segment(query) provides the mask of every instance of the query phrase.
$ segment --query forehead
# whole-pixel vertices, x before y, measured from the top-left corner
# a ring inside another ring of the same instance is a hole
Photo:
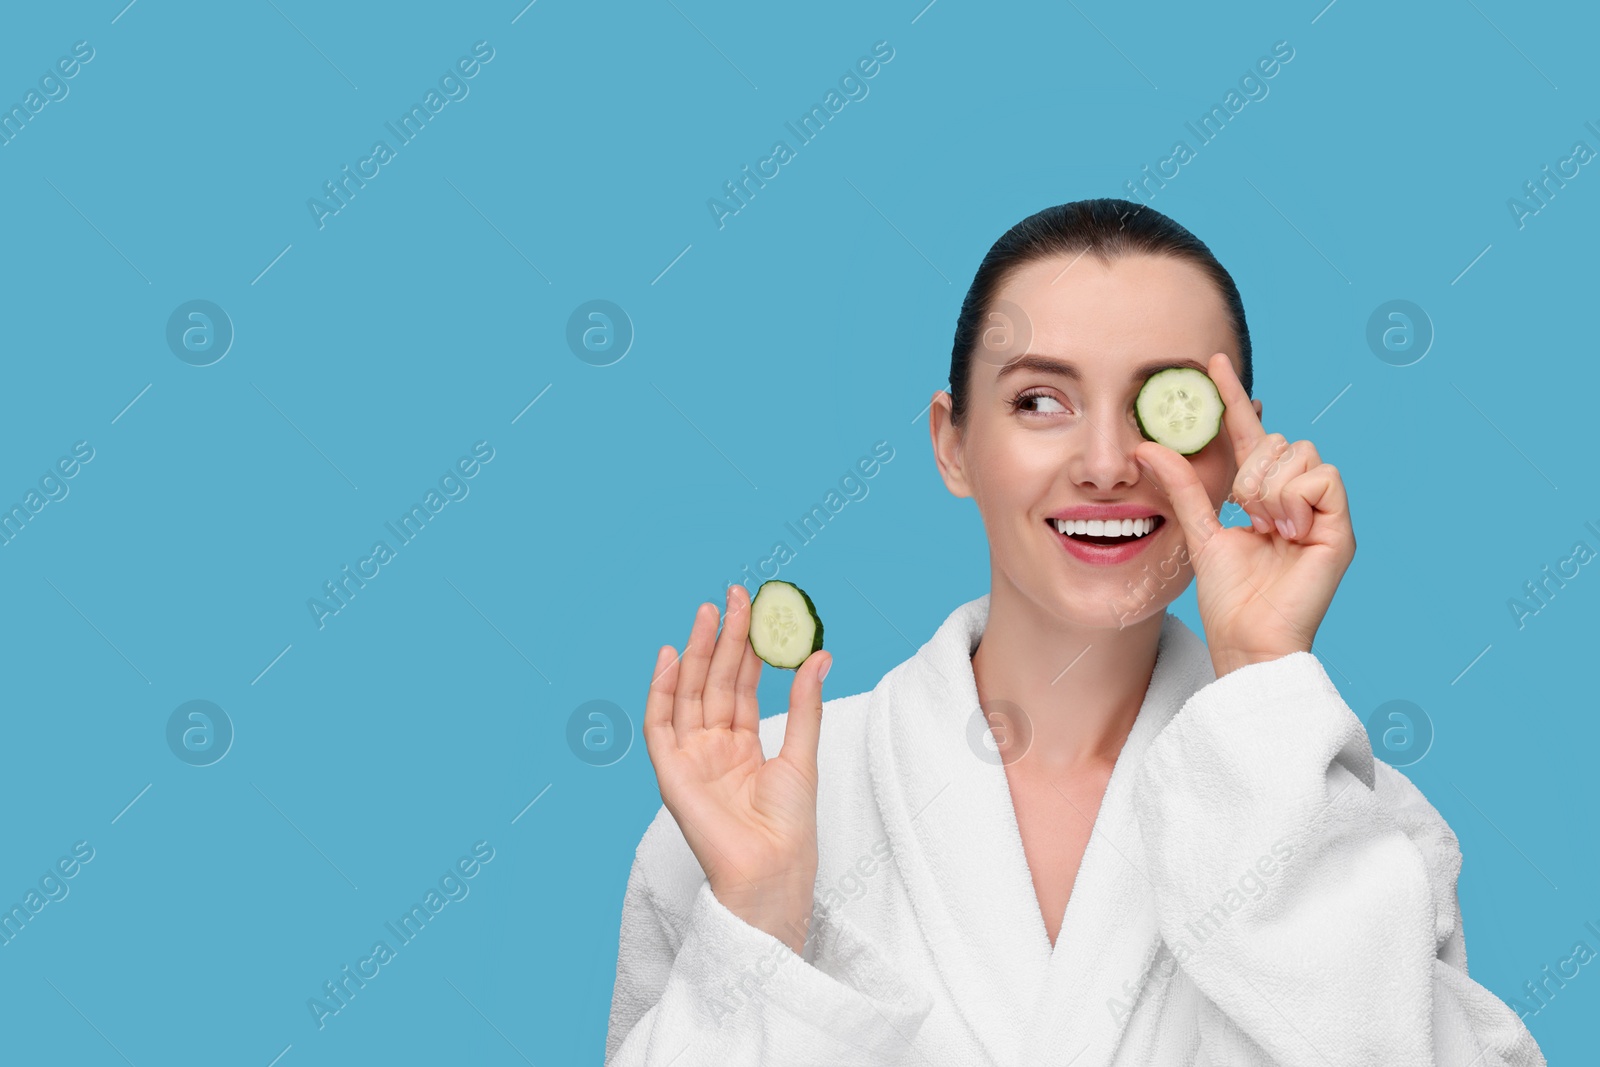
[[[1141,362],[1156,357],[1194,357],[1203,362],[1215,351],[1237,352],[1224,300],[1213,281],[1193,263],[1167,256],[1137,255],[1120,256],[1103,263],[1095,254],[1074,255],[1032,261],[1013,271],[995,295],[1018,306],[1031,324],[1030,352],[1077,357],[1086,361]]]

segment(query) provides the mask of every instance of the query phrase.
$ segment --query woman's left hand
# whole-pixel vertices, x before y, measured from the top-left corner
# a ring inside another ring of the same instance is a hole
[[[1313,639],[1356,548],[1344,486],[1336,468],[1322,461],[1310,440],[1289,443],[1283,435],[1266,433],[1226,354],[1213,354],[1207,370],[1225,405],[1223,429],[1236,457],[1238,472],[1229,497],[1251,516],[1254,527],[1223,527],[1205,487],[1184,455],[1148,440],[1135,446],[1134,457],[1171,499],[1196,577],[1198,607],[1217,678],[1239,667],[1311,649]]]

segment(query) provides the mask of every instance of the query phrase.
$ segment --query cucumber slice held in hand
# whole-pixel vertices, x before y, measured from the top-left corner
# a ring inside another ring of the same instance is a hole
[[[748,640],[756,654],[769,665],[783,669],[797,670],[810,654],[823,647],[823,625],[811,599],[802,589],[786,581],[769,580],[762,583],[752,601]]]
[[[1146,380],[1135,401],[1135,416],[1144,437],[1186,456],[1200,451],[1216,436],[1222,426],[1224,405],[1215,385],[1206,373],[1191,367],[1175,367],[1158,371]]]

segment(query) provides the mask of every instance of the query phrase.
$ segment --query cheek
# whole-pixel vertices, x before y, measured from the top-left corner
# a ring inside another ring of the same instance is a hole
[[[1191,462],[1197,476],[1205,487],[1214,508],[1220,508],[1231,494],[1237,469],[1231,457],[1223,450],[1215,447],[1220,441],[1220,437],[1197,456],[1191,458]]]
[[[1025,522],[1031,525],[1049,504],[1056,502],[1062,495],[1062,461],[1036,453],[1030,454],[1019,454],[1012,457],[1011,463],[1005,471],[996,473],[1002,482],[1002,492],[1008,508],[1020,523]]]
[[[984,495],[998,505],[1025,508],[1035,506],[1047,495],[1059,476],[1062,461],[1057,454],[1022,435],[997,434],[984,442],[981,447],[968,453],[969,463],[975,465],[977,478],[984,488]]]

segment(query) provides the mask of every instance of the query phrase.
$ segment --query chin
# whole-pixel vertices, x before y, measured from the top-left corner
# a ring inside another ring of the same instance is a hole
[[[1049,584],[1045,585],[1036,580],[1018,581],[1012,574],[1032,575],[1051,572],[1049,568],[1037,570],[1026,565],[1018,573],[1003,568],[1011,585],[1025,598],[1033,602],[1040,612],[1076,629],[1117,631],[1134,626],[1151,618],[1164,616],[1169,605],[1187,586],[1187,580],[1169,582],[1152,597],[1148,589],[1129,590],[1126,575],[1112,581],[1111,575],[1098,579],[1070,578],[1056,570]]]
[[[1187,588],[1192,578],[1191,573],[1183,572],[1168,578],[1138,567],[1135,573],[1110,573],[1085,580],[1080,576],[1057,596],[1054,613],[1080,627],[1120,631],[1166,614],[1169,607]]]

